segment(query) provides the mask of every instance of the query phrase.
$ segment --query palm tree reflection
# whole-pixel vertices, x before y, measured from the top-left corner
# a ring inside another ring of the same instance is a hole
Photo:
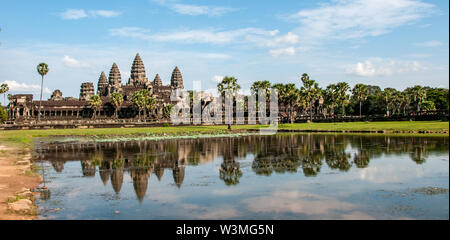
[[[265,176],[288,173],[301,174],[307,177],[316,177],[320,172],[325,163],[331,169],[345,172],[350,170],[354,164],[356,168],[367,168],[370,164],[371,159],[378,158],[383,155],[397,155],[409,153],[411,160],[418,164],[423,164],[431,153],[448,153],[448,138],[385,137],[381,135],[377,137],[365,135],[332,135],[292,134],[290,135],[258,136],[250,136],[233,138],[170,140],[157,142],[144,141],[133,143],[98,143],[91,149],[80,145],[77,150],[75,145],[60,147],[56,150],[43,153],[42,159],[53,159],[51,163],[56,172],[61,172],[66,162],[81,159],[81,168],[83,176],[95,176],[97,166],[101,181],[106,186],[110,180],[114,192],[118,195],[122,188],[125,172],[129,172],[137,198],[141,203],[145,197],[152,172],[162,183],[165,169],[171,169],[175,187],[181,188],[185,179],[186,165],[196,166],[213,161],[221,156],[223,160],[220,166],[218,176],[227,186],[238,185],[243,174],[239,160],[252,157],[251,168],[255,174]],[[66,151],[63,155],[60,151]]]

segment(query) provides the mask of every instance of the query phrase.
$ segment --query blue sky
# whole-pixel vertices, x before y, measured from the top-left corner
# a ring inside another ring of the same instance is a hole
[[[33,93],[38,97],[40,78],[35,69],[39,62],[49,63],[50,71],[45,80],[45,99],[56,89],[60,89],[65,96],[78,96],[81,82],[96,82],[102,70],[108,74],[113,62],[117,63],[122,75],[122,82],[127,83],[133,58],[139,51],[147,71],[147,77],[152,81],[158,72],[164,84],[169,84],[172,70],[177,65],[181,70],[186,88],[192,89],[194,81],[201,81],[203,89],[216,89],[217,80],[226,75],[234,75],[243,89],[248,89],[254,81],[268,80],[274,83],[295,83],[300,86],[300,75],[306,72],[323,87],[339,81],[346,81],[352,86],[357,83],[362,83],[396,88],[400,90],[416,84],[448,88],[449,70],[449,20],[448,1],[402,0],[383,0],[279,1],[259,0],[241,1],[233,0],[213,1],[157,0],[125,1],[110,0],[106,1],[8,1],[3,3],[0,14],[0,82],[7,82],[11,87],[11,93]]]

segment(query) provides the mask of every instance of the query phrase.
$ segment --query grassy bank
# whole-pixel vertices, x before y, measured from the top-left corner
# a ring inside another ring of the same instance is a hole
[[[425,131],[435,133],[449,132],[449,122],[435,121],[423,121],[419,122],[399,121],[394,122],[352,122],[330,123],[314,123],[292,124],[280,124],[278,129],[301,130],[321,130],[344,131],[375,131],[398,132],[416,132]]]
[[[164,134],[171,135],[211,134],[222,134],[227,132],[227,126],[175,126],[171,127],[132,128],[115,128],[93,129],[63,129],[41,130],[22,130],[0,131],[0,144],[16,146],[17,147],[31,147],[32,139],[36,137],[67,136],[115,136],[138,135],[160,135]],[[387,133],[418,133],[424,131],[429,132],[425,135],[448,135],[449,127],[449,122],[433,121],[425,122],[355,122],[333,123],[307,123],[285,124],[280,124],[278,129],[297,130],[343,131],[384,131]],[[267,127],[267,125],[235,125],[232,130],[241,130],[256,129],[262,127]]]

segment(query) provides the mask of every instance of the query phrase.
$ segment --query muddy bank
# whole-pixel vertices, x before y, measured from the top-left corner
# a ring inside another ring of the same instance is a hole
[[[34,200],[35,193],[31,192],[33,188],[37,188],[41,181],[41,176],[33,172],[33,165],[31,161],[31,153],[29,149],[21,149],[0,145],[0,220],[27,220],[36,219],[37,215],[37,209]]]

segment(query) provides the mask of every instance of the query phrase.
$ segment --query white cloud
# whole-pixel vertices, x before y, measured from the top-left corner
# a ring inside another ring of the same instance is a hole
[[[154,2],[159,5],[164,6],[180,14],[194,16],[202,15],[213,16],[219,16],[231,12],[238,10],[238,9],[228,7],[214,6],[198,5],[190,4],[186,4],[176,3],[176,0],[151,0]]]
[[[209,59],[229,59],[233,56],[227,54],[215,53],[204,53],[206,54],[201,54],[202,57]]]
[[[319,8],[302,10],[289,16],[288,19],[294,20],[300,23],[298,30],[305,39],[309,39],[313,42],[320,40],[333,39],[351,39],[382,35],[387,33],[398,27],[413,23],[429,14],[434,9],[434,5],[415,0],[336,0],[329,4],[320,4]]]
[[[61,60],[66,66],[73,68],[77,68],[84,67],[88,66],[88,64],[79,62],[79,61],[75,59],[70,57],[70,56],[65,55]]]
[[[272,56],[277,57],[285,55],[286,56],[291,56],[295,55],[296,51],[293,47],[288,47],[290,48],[283,48],[271,50],[269,52]]]
[[[275,38],[269,45],[270,46],[275,46],[281,44],[296,44],[299,40],[299,36],[291,32],[289,32],[285,35],[280,37]]]
[[[93,10],[87,11],[83,9],[67,9],[67,10],[59,14],[63,19],[70,20],[74,20],[91,17],[89,18],[102,17],[107,18],[116,17],[122,14],[120,13],[122,12],[107,10]]]
[[[109,33],[113,36],[118,36],[131,38],[135,38],[148,41],[169,42],[192,43],[226,44],[227,43],[239,41],[243,42],[247,42],[254,37],[271,37],[276,35],[280,31],[276,30],[266,30],[258,28],[246,28],[224,31],[220,31],[209,29],[182,30],[169,32],[151,33],[146,29],[134,27],[125,27],[123,28],[110,29]]]
[[[223,80],[224,76],[216,75],[214,77],[213,75],[212,81],[215,81],[213,82],[219,83]]]
[[[215,7],[196,5],[178,4],[174,4],[169,7],[172,9],[176,12],[181,14],[194,16],[199,15],[218,16],[234,11],[236,11],[236,9],[227,7]]]
[[[381,76],[385,76],[394,74],[398,73],[411,72],[415,72],[428,68],[421,63],[416,61],[400,61],[389,59],[373,58],[367,60],[363,62],[359,62],[348,67],[346,71],[347,74],[366,77]]]
[[[16,81],[12,80],[5,80],[4,82],[0,83],[1,84],[5,83],[9,86],[10,90],[10,92],[31,93],[40,93],[40,89],[41,89],[40,85],[36,84],[32,84],[20,83]],[[50,89],[44,87],[43,92],[46,93],[51,93]]]
[[[93,11],[89,11],[89,13],[92,15],[90,16],[98,17],[96,16],[101,17],[110,18],[119,16],[120,14],[121,16],[121,12],[108,10],[97,10]]]
[[[423,42],[419,43],[415,43],[414,45],[424,47],[437,47],[443,45],[443,43],[439,41],[433,40],[431,41]]]
[[[88,16],[85,10],[81,9],[67,9],[66,11],[60,14],[63,19],[74,20],[88,17]]]
[[[335,211],[348,211],[353,210],[356,206],[350,203],[340,201],[337,199],[331,198],[327,196],[302,192],[294,190],[284,190],[275,192],[268,196],[256,197],[243,200],[243,201],[248,207],[249,211],[260,213],[282,213],[286,212],[298,214],[305,214],[311,216],[316,215],[321,216],[332,216]]]

